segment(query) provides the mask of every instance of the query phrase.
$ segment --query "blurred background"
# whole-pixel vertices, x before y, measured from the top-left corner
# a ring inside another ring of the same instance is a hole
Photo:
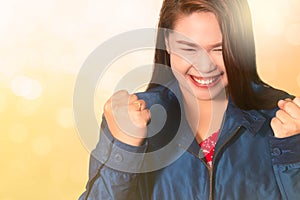
[[[93,50],[103,42],[117,34],[137,28],[156,27],[162,0],[112,0],[108,1],[100,0],[73,1],[69,0],[12,0],[8,1],[0,0],[0,153],[1,157],[0,166],[0,200],[30,200],[34,199],[53,200],[67,200],[76,199],[84,190],[88,175],[88,167],[89,151],[85,146],[76,129],[72,107],[74,86],[78,72],[84,62]],[[296,95],[300,96],[300,0],[249,0],[252,12],[255,35],[259,73],[267,83]],[[152,60],[152,52],[141,52],[137,55],[131,55],[115,63],[124,70],[143,64],[150,64]],[[96,102],[95,110],[96,116],[101,116],[103,103],[111,94],[102,92],[94,97]],[[102,87],[109,88],[111,82],[107,81],[103,83]],[[117,81],[118,75],[110,74],[111,80]]]

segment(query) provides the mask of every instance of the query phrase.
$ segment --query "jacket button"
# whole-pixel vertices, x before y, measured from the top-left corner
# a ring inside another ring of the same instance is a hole
[[[282,153],[280,148],[274,148],[272,153],[274,156],[278,156],[282,154],[280,153]]]
[[[122,162],[123,160],[123,158],[121,154],[117,153],[116,153],[114,157],[115,161],[118,162]]]

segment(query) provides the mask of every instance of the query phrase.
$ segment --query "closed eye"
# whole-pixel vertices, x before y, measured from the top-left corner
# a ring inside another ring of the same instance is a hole
[[[213,48],[212,51],[221,52],[222,52],[223,48],[222,50],[222,46],[218,46],[220,47]]]
[[[185,48],[181,48],[181,50],[186,51],[192,52],[197,51],[195,49]]]

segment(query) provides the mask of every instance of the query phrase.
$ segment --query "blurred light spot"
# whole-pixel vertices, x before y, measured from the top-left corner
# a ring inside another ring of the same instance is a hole
[[[38,137],[34,139],[33,138],[32,145],[32,149],[35,154],[39,156],[44,156],[50,153],[50,152],[52,148],[52,144],[51,140],[47,137],[43,136],[40,136]]]
[[[3,113],[6,109],[7,105],[7,101],[5,96],[3,95],[5,94],[0,93],[0,113]]]
[[[262,1],[249,1],[250,6],[253,16],[254,20],[254,24],[258,24],[262,25],[263,30],[270,35],[278,36],[279,35],[283,34],[285,29],[285,23],[286,19],[289,15],[291,8],[290,10],[290,6],[286,1],[278,0],[266,0]]]
[[[64,128],[72,128],[74,125],[73,114],[73,110],[70,108],[62,108],[58,111],[57,116],[57,121],[60,125],[61,126]]]
[[[299,13],[300,7],[300,1],[298,0],[289,0],[288,3],[290,4],[291,12],[288,14],[290,15],[290,19],[295,20],[295,19],[299,19],[300,15],[300,11]]]
[[[14,6],[12,1],[1,1],[0,11],[1,15],[0,20],[0,34],[7,30],[7,28],[11,23],[14,17],[14,11],[13,6]]]
[[[40,107],[41,103],[42,102],[37,100],[33,101],[28,101],[25,99],[23,99],[17,103],[16,106],[17,109],[21,115],[26,116],[31,116],[35,114],[40,110],[38,110]]]
[[[28,130],[26,126],[22,124],[15,124],[11,126],[9,130],[9,137],[12,142],[17,143],[22,143],[26,141],[28,134]]]
[[[292,24],[288,25],[285,35],[286,40],[292,45],[300,45],[300,23],[294,23],[296,24]]]
[[[20,72],[20,69],[21,67],[12,65],[12,62],[8,61],[8,59],[5,60],[5,59],[0,58],[0,78],[3,79],[5,80],[3,81],[7,81],[7,80],[12,78],[19,70]],[[2,50],[1,52],[0,50],[1,54],[3,54]]]
[[[11,84],[11,88],[15,95],[18,96],[24,97],[25,99],[32,100],[36,99],[40,97],[42,93],[42,87],[40,83],[37,80],[31,79],[25,76],[23,76],[19,75],[21,76],[17,76],[12,80]]]

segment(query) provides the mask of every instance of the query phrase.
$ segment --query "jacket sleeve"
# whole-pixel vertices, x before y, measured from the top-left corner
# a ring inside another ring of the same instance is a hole
[[[300,195],[300,134],[298,134],[293,136],[285,138],[278,138],[272,137],[270,141],[271,154],[273,165],[274,172],[276,177],[276,180],[284,200],[294,200],[299,199]]]
[[[143,156],[147,148],[147,141],[142,146],[136,147],[128,145],[117,140],[111,135],[104,117],[103,118],[100,131],[100,138],[96,148],[91,152],[89,167],[89,179],[86,187],[86,191],[79,197],[79,200],[95,200],[104,199],[108,200],[115,199],[119,200],[136,199],[145,199],[147,191],[143,191],[142,185],[141,183],[145,175],[144,173],[140,173],[143,161]]]

